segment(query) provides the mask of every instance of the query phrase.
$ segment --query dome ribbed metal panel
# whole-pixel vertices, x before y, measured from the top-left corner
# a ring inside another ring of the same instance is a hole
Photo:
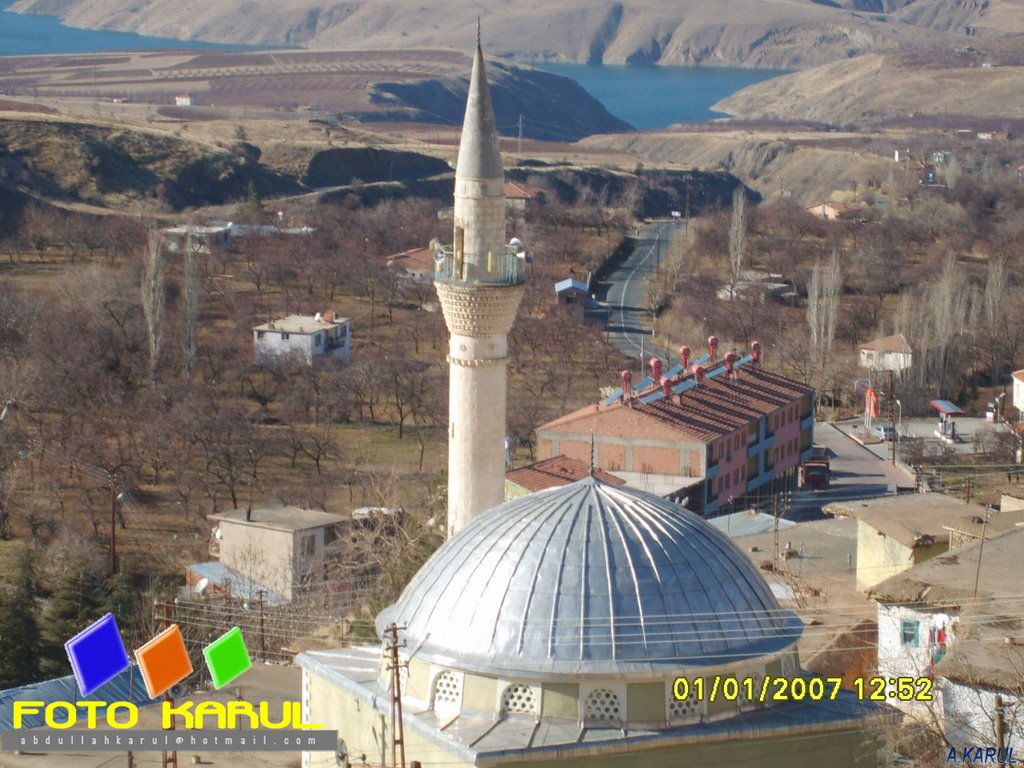
[[[379,633],[392,621],[407,628],[402,633],[410,653],[419,658],[478,672],[518,671],[560,676],[663,671],[674,668],[722,665],[783,650],[797,641],[803,628],[795,615],[780,608],[763,576],[728,538],[695,515],[653,495],[588,479],[505,503],[478,518],[442,546],[412,580],[399,599],[376,618]]]

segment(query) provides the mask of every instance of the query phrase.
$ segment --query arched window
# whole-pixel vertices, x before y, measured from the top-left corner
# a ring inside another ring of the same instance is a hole
[[[510,684],[504,691],[502,695],[501,706],[502,711],[511,714],[535,714],[537,710],[537,698],[533,687],[521,684]]]
[[[623,714],[618,695],[613,691],[606,689],[597,689],[590,692],[585,699],[584,708],[584,720],[591,722],[605,723],[622,722]]]

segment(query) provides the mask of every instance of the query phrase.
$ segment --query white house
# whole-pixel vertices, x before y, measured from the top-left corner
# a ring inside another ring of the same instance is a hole
[[[1024,370],[1020,370],[1012,373],[1012,380],[1013,384],[1012,399],[1013,405],[1018,411],[1024,419]]]
[[[891,370],[897,372],[909,369],[912,364],[912,349],[903,334],[897,334],[882,338],[860,347],[859,352],[860,358],[859,363],[861,367],[876,370]]]
[[[190,225],[179,225],[162,229],[161,233],[166,247],[169,252],[186,252],[190,246],[197,253],[210,253],[218,249],[227,249],[230,244],[230,225],[219,225],[215,224],[210,226]]]
[[[342,318],[332,311],[311,315],[293,315],[257,326],[252,330],[256,362],[270,362],[283,356],[294,355],[311,365],[315,358],[339,357],[345,364],[349,363],[351,342],[351,323],[349,318]]]
[[[929,702],[916,694],[910,702],[891,697],[890,702],[911,714],[941,723],[947,740],[955,747],[997,746],[1000,727],[1005,744],[1020,744],[1024,739],[1024,621],[1019,613],[1020,556],[1024,548],[1024,529],[1016,527],[1006,533],[936,557],[877,585],[870,594],[877,602],[878,630],[878,677],[887,679],[910,678],[915,691],[922,692],[931,685]],[[995,715],[996,695],[1001,697],[1004,709],[1001,727]]]

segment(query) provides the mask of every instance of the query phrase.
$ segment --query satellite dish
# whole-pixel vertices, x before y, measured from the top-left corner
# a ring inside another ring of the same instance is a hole
[[[203,577],[205,578],[200,579],[194,587],[194,591],[199,594],[203,594],[208,587],[210,582],[209,578]]]
[[[520,251],[525,251],[525,247],[523,243],[519,238],[513,237],[509,242],[509,246],[515,248],[517,252]]]
[[[173,698],[180,698],[185,696],[188,692],[187,686],[186,686],[181,683],[177,683],[168,690],[169,695]]]
[[[445,259],[445,255],[443,251],[437,248],[434,253],[434,260],[435,264],[439,265],[443,263]]]
[[[222,540],[223,536],[221,530],[218,525],[213,531],[213,538],[216,540]]]

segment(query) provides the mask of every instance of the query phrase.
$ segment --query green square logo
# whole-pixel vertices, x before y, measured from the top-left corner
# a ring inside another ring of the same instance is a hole
[[[240,628],[236,626],[227,632],[203,650],[204,656],[215,688],[220,689],[236,679],[252,667],[252,662],[247,651]]]

